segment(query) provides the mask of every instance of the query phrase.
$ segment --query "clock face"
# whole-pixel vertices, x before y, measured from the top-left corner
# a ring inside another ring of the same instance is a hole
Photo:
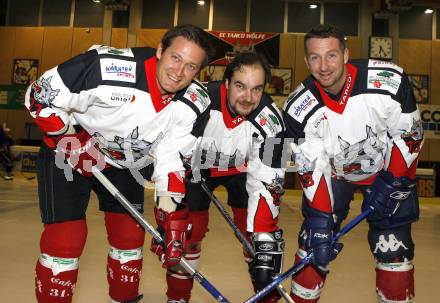
[[[392,38],[390,37],[370,37],[370,45],[369,56],[370,58],[381,59],[388,59],[388,60],[392,59],[393,51],[393,47]]]

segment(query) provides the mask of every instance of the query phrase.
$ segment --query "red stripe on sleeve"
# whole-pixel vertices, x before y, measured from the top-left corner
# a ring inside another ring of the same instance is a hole
[[[65,124],[62,119],[54,114],[50,115],[50,116],[45,118],[39,117],[34,118],[34,120],[37,125],[42,131],[46,133],[51,132],[56,132],[64,128]]]
[[[412,179],[416,178],[415,177],[417,164],[417,160],[414,160],[410,167],[408,168],[407,164],[399,148],[395,145],[394,144],[392,150],[391,154],[390,163],[387,170],[391,172],[395,177],[408,177]]]

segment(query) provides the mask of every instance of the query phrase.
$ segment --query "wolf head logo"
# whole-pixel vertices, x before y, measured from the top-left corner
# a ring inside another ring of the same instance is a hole
[[[34,92],[34,98],[39,102],[47,106],[51,106],[50,105],[53,100],[58,94],[60,90],[59,89],[53,90],[50,84],[52,77],[52,76],[46,79],[42,78],[34,82],[35,83],[31,86]]]
[[[116,163],[126,168],[139,167],[144,167],[153,162],[154,157],[153,153],[159,143],[164,137],[163,133],[159,134],[155,141],[151,142],[138,139],[139,135],[138,126],[131,133],[129,137],[125,138],[115,136],[113,141],[108,141],[100,133],[96,133],[92,136],[98,141],[100,149],[106,156]]]
[[[419,152],[423,139],[423,129],[421,120],[417,120],[413,119],[411,129],[408,131],[404,131],[401,135],[401,137],[405,142],[408,147],[411,154],[415,152]]]
[[[385,149],[385,144],[381,142],[370,126],[366,125],[366,131],[367,137],[363,140],[352,145],[351,145],[339,136],[338,137],[338,141],[340,146],[341,152],[331,159],[331,165],[335,175],[343,178],[344,175],[360,175],[369,174],[377,168],[383,158],[383,153]]]
[[[53,89],[50,84],[52,77],[52,75],[46,79],[42,77],[33,83],[30,95],[30,111],[38,114],[43,108],[51,107],[51,103],[58,94],[60,90],[58,89]]]
[[[312,161],[307,160],[305,156],[301,153],[295,153],[294,158],[295,163],[298,167],[298,173],[299,179],[303,187],[306,188],[314,185],[313,174],[314,171],[316,166],[316,158]]]

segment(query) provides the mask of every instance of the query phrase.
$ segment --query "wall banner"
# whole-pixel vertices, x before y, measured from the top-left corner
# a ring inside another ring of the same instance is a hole
[[[27,86],[21,85],[0,85],[0,109],[24,109],[24,97],[26,92]]]
[[[420,112],[425,139],[440,139],[440,105],[422,104],[417,104]]]
[[[215,49],[215,54],[213,58],[210,62],[210,64],[219,65],[227,65],[233,58],[235,54],[246,51],[254,51],[265,56],[271,66],[279,66],[279,57],[280,33],[250,32],[220,31],[207,31],[211,35],[213,44]]]

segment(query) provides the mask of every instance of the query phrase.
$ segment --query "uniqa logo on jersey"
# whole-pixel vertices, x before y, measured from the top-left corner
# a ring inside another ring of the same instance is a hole
[[[127,102],[132,100],[133,96],[134,95],[128,94],[112,93],[111,97],[110,98],[111,101],[123,102]]]

